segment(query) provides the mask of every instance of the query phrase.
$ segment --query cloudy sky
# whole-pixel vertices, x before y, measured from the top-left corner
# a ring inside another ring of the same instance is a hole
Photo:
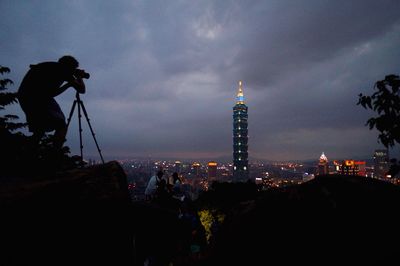
[[[389,74],[400,74],[400,0],[371,0],[237,1],[188,1],[175,0],[167,1],[138,0],[116,1],[41,0],[33,1],[0,0],[0,33],[0,64],[11,68],[10,78],[15,82],[10,90],[16,91],[29,65],[44,61],[54,61],[63,55],[70,54],[78,59],[82,68],[92,75],[86,83],[88,92],[82,97],[101,148],[106,158],[137,156],[168,157],[177,159],[230,157],[232,150],[232,110],[239,80],[243,80],[246,103],[249,108],[249,152],[251,157],[274,160],[317,159],[323,151],[329,159],[371,157],[375,148],[382,148],[377,142],[377,132],[368,130],[365,123],[371,113],[356,105],[359,92],[371,94],[374,82]],[[69,129],[67,144],[75,154],[79,154],[77,122],[75,117]],[[56,98],[67,117],[74,98],[74,93],[72,88]],[[96,155],[97,151],[88,128],[84,128],[84,153]],[[6,110],[25,116],[16,104]]]

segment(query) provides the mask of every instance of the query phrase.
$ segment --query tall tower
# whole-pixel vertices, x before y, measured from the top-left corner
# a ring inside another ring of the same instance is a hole
[[[239,81],[239,87],[236,99],[236,104],[233,108],[233,179],[236,181],[245,181],[249,178],[248,157],[248,108],[244,102],[244,96],[242,86],[242,81]]]

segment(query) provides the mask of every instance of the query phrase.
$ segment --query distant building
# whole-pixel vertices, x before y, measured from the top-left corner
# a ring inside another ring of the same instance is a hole
[[[217,176],[217,162],[212,161],[208,163],[208,181],[211,182],[216,180]]]
[[[244,102],[244,96],[242,87],[242,83],[243,82],[239,81],[239,88],[236,100],[236,104],[233,108],[233,177],[234,181],[246,181],[249,177],[248,154],[248,108]]]
[[[304,173],[302,177],[302,181],[305,182],[307,182],[315,178],[314,174]]]
[[[374,158],[374,178],[385,178],[387,173],[389,169],[389,153],[387,149],[377,149],[379,150],[375,150],[373,158]]]
[[[181,169],[182,163],[179,161],[175,161],[174,167],[175,165],[174,169],[175,167],[174,171],[179,174],[181,173]]]
[[[218,166],[217,171],[218,171],[217,176],[218,180],[224,182],[228,181],[231,176],[232,176],[231,171],[231,167],[228,166],[230,165],[220,165],[222,166]]]
[[[354,175],[365,176],[367,175],[366,170],[366,163],[365,161],[345,160],[343,161],[334,161],[335,171],[336,173],[344,175]]]
[[[323,151],[320,157],[317,170],[317,175],[325,175],[329,174],[329,171],[328,160],[324,153]]]
[[[193,176],[197,178],[200,177],[200,165],[201,167],[200,163],[196,162],[192,164],[192,172]]]

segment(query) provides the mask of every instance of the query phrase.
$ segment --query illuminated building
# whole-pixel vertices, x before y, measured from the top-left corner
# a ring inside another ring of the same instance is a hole
[[[336,173],[344,175],[353,175],[366,176],[366,163],[367,162],[363,161],[345,160],[343,161],[334,161],[334,165]]]
[[[212,161],[208,163],[208,181],[215,181],[217,177],[217,162]]]
[[[194,177],[200,177],[200,163],[196,162],[192,164],[192,168]]]
[[[374,177],[377,178],[385,178],[387,173],[389,169],[389,154],[387,149],[382,149],[378,150],[375,150],[374,155]]]
[[[242,87],[242,83],[243,82],[239,81],[239,88],[236,100],[236,104],[233,108],[233,177],[234,181],[245,181],[249,178],[248,157],[248,108],[244,102],[244,96]]]
[[[325,175],[329,174],[329,171],[328,160],[324,153],[325,152],[323,152],[320,157],[319,160],[317,172],[318,175]]]
[[[175,170],[174,171],[179,174],[180,174],[181,170],[181,165],[183,164],[179,161],[175,161]]]

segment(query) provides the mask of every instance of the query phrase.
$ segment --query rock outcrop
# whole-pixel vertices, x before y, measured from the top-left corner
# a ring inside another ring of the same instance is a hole
[[[113,161],[102,165],[97,165],[84,168],[74,169],[68,171],[55,173],[52,177],[30,179],[29,177],[8,179],[0,181],[2,184],[0,188],[0,202],[1,206],[18,206],[22,207],[28,205],[43,206],[53,206],[56,204],[70,204],[74,203],[85,204],[89,203],[98,204],[105,204],[113,202],[130,202],[129,192],[128,192],[126,176],[118,162]]]
[[[100,264],[117,265],[131,265],[133,260],[133,235],[130,225],[133,216],[131,202],[128,191],[126,177],[122,168],[117,162],[110,162],[103,165],[98,165],[59,173],[53,177],[31,180],[27,178],[15,178],[11,180],[2,180],[0,199],[2,215],[1,237],[2,253],[0,260],[0,265],[92,265]]]

